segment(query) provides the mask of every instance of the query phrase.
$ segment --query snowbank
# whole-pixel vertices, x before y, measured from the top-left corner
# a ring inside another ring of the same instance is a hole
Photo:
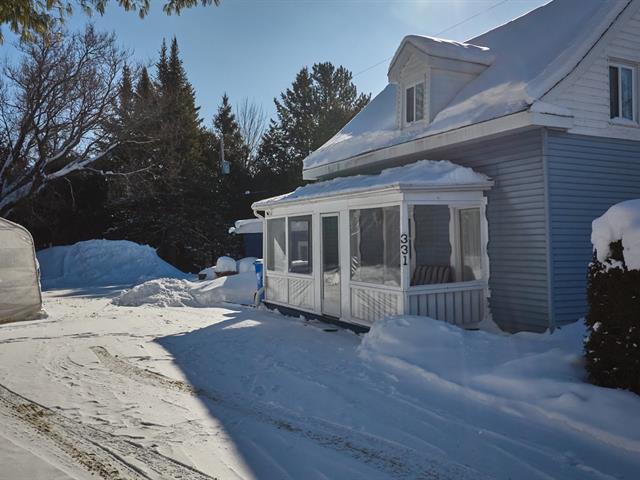
[[[423,317],[395,317],[376,322],[363,340],[358,350],[360,358],[367,363],[390,374],[394,380],[411,389],[418,398],[433,388],[460,395],[526,418],[537,416],[553,423],[560,423],[620,448],[640,453],[640,416],[634,413],[640,412],[640,399],[630,392],[602,388],[586,383],[582,355],[585,326],[580,322],[564,327],[553,334],[520,333],[515,335],[498,335],[482,331],[467,331],[442,322]]]
[[[41,281],[43,289],[88,287],[118,285],[129,285],[160,277],[186,278],[187,275],[159,258],[152,247],[128,241],[90,240],[67,246],[58,246],[36,252],[41,271]]]
[[[256,257],[246,257],[237,261],[237,269],[238,273],[255,273],[255,263],[257,259]]]
[[[215,273],[224,273],[235,272],[237,271],[236,262],[233,258],[226,256],[222,256],[217,259],[215,269]]]
[[[256,287],[256,274],[247,272],[214,279],[210,281],[196,282],[180,279],[163,278],[146,282],[124,292],[113,300],[114,304],[121,306],[133,306],[150,305],[162,307],[212,307],[224,302],[243,304],[253,304]]]
[[[604,263],[610,254],[610,243],[622,240],[624,260],[629,270],[640,270],[640,198],[619,203],[611,207],[600,217],[592,222],[592,231],[591,240],[599,261]]]

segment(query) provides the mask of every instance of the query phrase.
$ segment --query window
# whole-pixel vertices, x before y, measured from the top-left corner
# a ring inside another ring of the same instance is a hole
[[[635,121],[635,90],[634,85],[635,79],[634,68],[627,66],[609,66],[609,72],[610,94],[610,119],[623,119]]]
[[[482,276],[482,265],[480,217],[480,211],[478,208],[460,209],[459,214],[460,250],[461,281],[481,280]]]
[[[420,82],[406,89],[405,103],[406,119],[406,123],[410,123],[424,119],[425,88],[425,82]]]
[[[451,262],[450,219],[450,208],[445,205],[416,205],[411,207],[411,221],[412,241],[415,259],[412,263],[411,285],[427,285],[454,282]]]
[[[287,261],[286,242],[286,222],[284,218],[280,218],[276,219],[271,219],[267,220],[267,270],[283,272],[286,270]]]
[[[400,210],[398,206],[393,207],[375,208],[355,210],[350,211],[350,245],[351,267],[351,279],[355,281],[393,286],[400,286]]]
[[[308,274],[312,273],[312,266],[311,247],[312,243],[311,236],[311,226],[312,218],[309,214],[308,216],[293,217],[289,217],[289,272],[293,273]]]

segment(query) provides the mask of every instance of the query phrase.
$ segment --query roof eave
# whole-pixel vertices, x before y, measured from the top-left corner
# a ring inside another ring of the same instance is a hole
[[[338,176],[341,172],[354,171],[374,164],[430,152],[434,150],[491,137],[507,134],[538,127],[544,127],[565,130],[572,128],[574,124],[574,117],[534,112],[526,110],[447,131],[435,133],[406,142],[381,148],[302,170],[304,180],[316,180]]]
[[[268,208],[286,205],[315,203],[338,198],[346,198],[360,196],[364,194],[377,194],[411,192],[423,192],[427,193],[438,192],[453,192],[484,191],[488,190],[494,186],[494,180],[486,180],[488,181],[465,184],[424,185],[401,182],[378,187],[362,188],[328,194],[306,197],[278,200],[269,201],[269,199],[255,202],[252,206],[253,211],[261,211]]]

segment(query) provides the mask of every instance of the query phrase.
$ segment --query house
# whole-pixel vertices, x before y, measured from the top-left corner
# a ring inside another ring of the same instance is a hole
[[[428,316],[471,327],[489,316],[506,331],[541,331],[575,321],[586,313],[586,268],[592,257],[590,223],[617,202],[640,197],[640,0],[556,0],[464,43],[416,35],[405,36],[389,66],[387,87],[345,127],[304,161],[304,179],[317,181],[286,195],[254,203],[254,212],[265,219],[266,303],[365,326],[386,315],[403,313]]]

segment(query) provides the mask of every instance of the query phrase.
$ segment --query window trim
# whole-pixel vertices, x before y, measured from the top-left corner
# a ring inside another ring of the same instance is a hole
[[[266,249],[264,250],[263,255],[267,258],[264,258],[264,263],[265,271],[271,273],[278,275],[284,275],[288,273],[289,255],[289,241],[287,233],[288,231],[288,217],[285,215],[279,215],[277,216],[270,216],[266,218],[266,232],[264,232],[265,241],[266,245],[265,244]],[[268,246],[269,238],[269,220],[282,220],[282,218],[285,222],[285,258],[287,267],[283,270],[275,270],[269,268],[269,244]]]
[[[618,97],[617,101],[618,105],[618,116],[614,117],[611,116],[611,106],[609,111],[609,122],[617,125],[638,126],[638,99],[637,76],[637,67],[635,64],[618,61],[609,61],[607,71],[609,79],[609,86],[611,81],[610,72],[610,68],[616,68],[618,71]],[[621,72],[624,69],[631,71],[632,77],[632,119],[627,118],[622,116],[622,77]],[[609,88],[609,104],[611,105],[611,92]]]
[[[407,82],[404,86],[402,104],[403,102],[403,122],[405,126],[411,125],[416,123],[425,121],[426,117],[426,107],[427,85],[426,78],[423,77],[412,82]],[[421,84],[423,85],[422,119],[416,119],[416,114],[417,110],[416,105],[416,87]],[[413,89],[413,120],[411,121],[407,120],[408,111],[407,94],[410,89]]]

